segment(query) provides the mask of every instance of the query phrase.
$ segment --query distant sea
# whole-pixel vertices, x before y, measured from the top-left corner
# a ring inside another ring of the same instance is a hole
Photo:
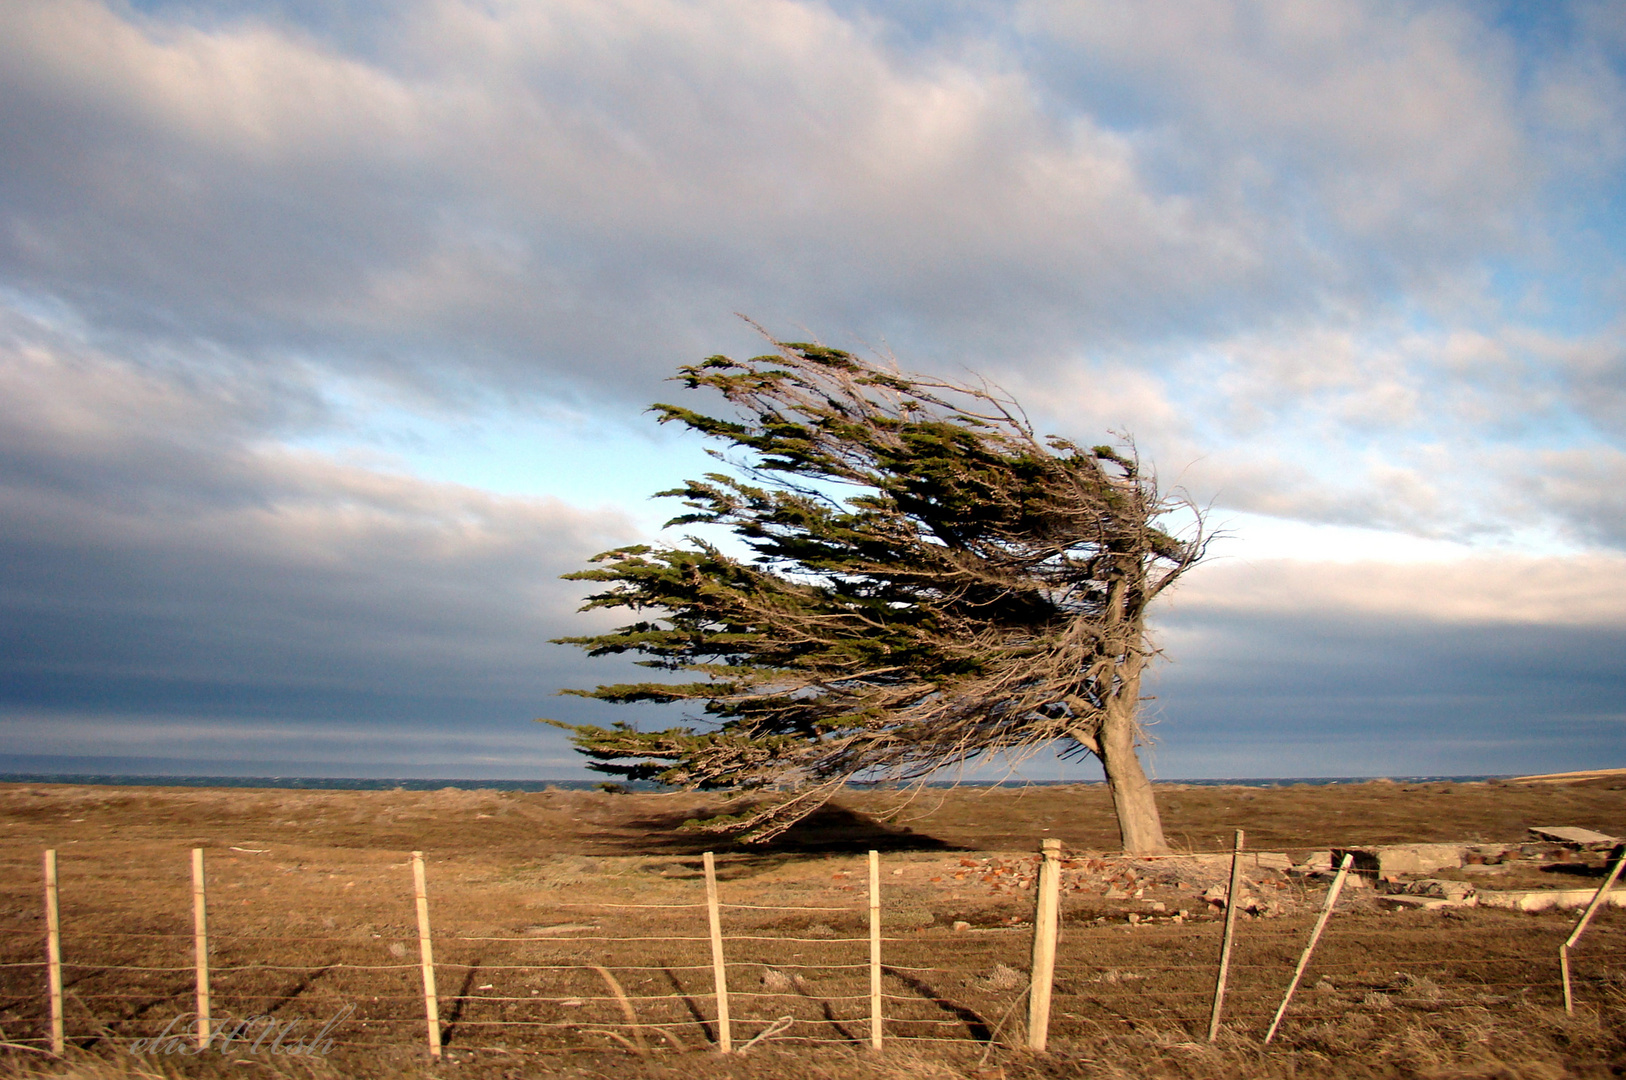
[[[38,773],[0,773],[0,783],[20,783],[131,786],[305,789],[312,790],[396,790],[429,791],[446,789],[514,791],[595,790],[607,781],[591,779],[518,780],[474,779],[373,778],[109,775]],[[1321,777],[1189,779],[1164,779],[1154,783],[1200,786],[1243,786],[1264,788],[1300,784],[1314,785],[1357,784],[1383,778],[1399,783],[1484,781],[1501,777],[1488,775],[1451,776]],[[929,781],[927,787],[989,787],[1060,786],[1104,783],[1085,780],[1006,780],[992,781]],[[647,782],[620,782],[622,788],[637,791],[665,790],[659,785]],[[895,783],[853,785],[860,788],[897,787]]]

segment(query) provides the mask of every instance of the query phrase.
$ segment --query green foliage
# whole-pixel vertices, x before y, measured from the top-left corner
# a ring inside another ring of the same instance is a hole
[[[1101,722],[1123,694],[1138,695],[1146,605],[1202,554],[1202,539],[1179,539],[1157,524],[1169,508],[1128,447],[1080,448],[1062,439],[1036,439],[1016,405],[993,391],[903,374],[818,345],[781,342],[774,353],[739,362],[718,355],[679,371],[685,387],[716,390],[736,411],[732,420],[665,403],[653,407],[661,423],[678,422],[749,455],[734,474],[715,472],[661,494],[681,499],[687,511],[669,523],[727,528],[754,553],[743,561],[691,536],[684,547],[629,546],[606,552],[569,578],[603,584],[582,609],[625,608],[640,617],[610,633],[560,639],[596,655],[637,653],[645,666],[690,678],[566,691],[613,702],[695,702],[694,725],[645,733],[628,726],[571,726],[574,742],[600,772],[691,787],[789,790],[766,808],[714,826],[765,839],[790,825],[851,777],[917,777],[990,751],[1026,751],[1066,738],[1076,750],[1100,753]]]

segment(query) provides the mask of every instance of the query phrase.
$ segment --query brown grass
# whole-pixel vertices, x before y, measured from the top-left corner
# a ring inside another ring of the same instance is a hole
[[[1626,913],[1605,913],[1577,959],[1581,1011],[1566,1018],[1557,992],[1555,952],[1573,917],[1480,910],[1382,914],[1359,900],[1335,919],[1277,1046],[1258,1045],[1312,918],[1314,889],[1284,879],[1259,882],[1291,913],[1243,922],[1225,1030],[1217,1047],[1202,1043],[1220,929],[1193,880],[1161,880],[1118,860],[1079,861],[1079,886],[1068,893],[1050,1055],[1020,1052],[1022,983],[1032,899],[1021,883],[1038,836],[1060,835],[1074,851],[1111,848],[1111,821],[1098,788],[854,794],[771,849],[720,855],[724,903],[730,941],[737,1044],[788,1014],[791,1030],[732,1060],[715,1054],[703,909],[608,906],[699,903],[698,842],[669,828],[705,807],[698,797],[578,793],[254,791],[17,786],[0,789],[0,962],[36,961],[40,952],[39,850],[60,850],[71,1061],[60,1065],[13,1053],[11,1073],[104,1077],[245,1075],[330,1076],[937,1077],[1607,1076],[1626,1069],[1621,1020]],[[1297,850],[1405,839],[1519,842],[1530,825],[1570,824],[1626,832],[1626,782],[1610,779],[1574,785],[1367,785],[1270,789],[1165,787],[1160,793],[1171,835],[1195,849],[1218,848],[1234,826],[1247,828],[1251,847]],[[318,1023],[343,1003],[359,1009],[324,1059],[248,1054],[132,1058],[123,1049],[191,1008],[189,847],[208,848],[217,1014],[299,1016]],[[867,1052],[863,849],[884,849],[889,1050]],[[426,850],[448,1060],[425,1060],[408,850]],[[44,983],[38,967],[0,969],[0,1036],[17,1040],[41,1034]],[[593,929],[547,932],[569,922]]]

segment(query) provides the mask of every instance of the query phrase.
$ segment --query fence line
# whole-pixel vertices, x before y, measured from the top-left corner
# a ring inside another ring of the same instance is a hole
[[[559,907],[663,911],[707,909],[708,935],[605,935],[559,937],[450,935],[437,938],[444,946],[521,945],[546,950],[572,949],[579,943],[667,943],[711,947],[709,964],[490,964],[481,956],[435,959],[422,852],[411,856],[421,963],[366,964],[337,960],[305,964],[221,963],[221,958],[274,940],[346,948],[371,948],[400,941],[394,935],[298,937],[241,933],[224,945],[210,940],[204,850],[192,850],[194,966],[62,962],[56,852],[46,852],[46,960],[0,964],[0,969],[46,968],[50,1033],[7,1040],[21,1045],[48,1044],[60,1056],[65,1043],[63,971],[71,973],[71,999],[80,1011],[97,1002],[157,1003],[174,997],[172,987],[156,986],[129,993],[100,993],[109,974],[195,976],[196,1025],[187,1032],[203,1048],[223,1029],[210,1013],[222,996],[241,1003],[336,1000],[367,997],[381,1005],[414,1001],[418,995],[369,993],[341,977],[421,970],[429,1052],[437,1057],[449,1032],[538,1030],[631,1037],[642,1048],[645,1029],[674,1041],[680,1032],[714,1023],[695,1004],[713,998],[716,1030],[705,1037],[724,1053],[735,1049],[740,1024],[755,1033],[740,1049],[769,1037],[812,1043],[824,1037],[786,1031],[787,1018],[732,1016],[729,1000],[807,1002],[822,1009],[822,1019],[797,1019],[805,1031],[830,1030],[831,1041],[880,1047],[884,1037],[920,1042],[947,1038],[921,1033],[957,1027],[977,1041],[1010,1040],[995,1021],[1006,1006],[981,1002],[1028,998],[1027,1044],[1043,1050],[1055,1010],[1093,1001],[1103,1009],[1102,1022],[1134,1023],[1138,1017],[1112,1016],[1115,1001],[1140,1005],[1139,1019],[1199,1023],[1180,1002],[1201,1000],[1207,992],[1148,986],[1161,975],[1214,970],[1210,964],[1137,963],[1128,973],[1085,961],[1056,980],[1061,857],[1059,842],[1046,841],[1039,858],[1033,925],[1005,933],[955,937],[956,946],[982,963],[1007,954],[1014,933],[1031,933],[1033,947],[1028,976],[1004,965],[943,968],[883,963],[882,943],[920,943],[922,939],[883,935],[879,853],[869,852],[869,889],[863,906],[736,904],[719,899],[714,855],[704,855],[706,898],[704,904],[600,904],[560,902]],[[1284,967],[1275,956],[1281,934],[1250,936],[1258,956],[1239,962],[1230,954],[1243,842],[1239,832],[1233,852],[1232,881],[1209,1035],[1215,1037],[1227,971],[1249,976],[1231,995],[1252,1008],[1270,992],[1257,984]],[[811,937],[723,932],[721,911],[832,912],[868,918],[867,937]],[[1383,958],[1377,966],[1441,973],[1472,967],[1487,974],[1470,982],[1480,996],[1442,996],[1436,985],[1427,1000],[1435,1007],[1481,1006],[1488,991],[1524,991],[1552,985],[1544,981],[1490,981],[1499,964],[1533,966],[1529,955],[1511,953],[1440,960]],[[726,943],[793,943],[844,948],[868,944],[867,963],[805,963],[724,955]],[[1346,858],[1264,1041],[1274,1039],[1333,910],[1350,864]],[[523,995],[492,985],[517,973],[570,973],[559,990]],[[524,1005],[555,1010],[619,1005],[625,1022],[513,1014]],[[1317,969],[1359,982],[1372,974],[1373,959],[1347,960],[1335,951]],[[77,937],[163,944],[185,935],[88,930]],[[1626,858],[1618,852],[1612,873],[1560,952],[1565,960]],[[869,974],[867,992],[802,980],[824,971],[838,981],[863,970]],[[596,971],[612,992],[567,993],[575,974]],[[455,995],[436,993],[435,967],[461,972],[464,984]],[[368,1015],[356,1021],[363,1028],[393,1029],[413,1022],[400,1016]],[[246,977],[287,975],[281,991],[237,985]],[[762,990],[729,987],[729,979],[746,971],[763,971]],[[127,1010],[118,1018],[90,1016],[93,1028],[130,1023],[141,1013]],[[710,969],[712,989],[704,992],[678,979]],[[644,992],[657,973],[671,981],[672,992]],[[610,972],[643,976],[644,986],[622,986]],[[1405,985],[1379,982],[1377,992],[1403,996]],[[1567,964],[1563,973],[1566,1006],[1573,1008]],[[16,934],[39,934],[39,928],[0,928]],[[476,974],[497,977],[476,988]],[[1324,1014],[1300,1011],[1301,1023]],[[654,1012],[640,1017],[633,1004]]]

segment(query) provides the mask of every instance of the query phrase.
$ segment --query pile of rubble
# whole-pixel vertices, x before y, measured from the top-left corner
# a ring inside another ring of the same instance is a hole
[[[1375,886],[1379,905],[1392,909],[1463,907],[1483,906],[1530,912],[1579,908],[1591,902],[1614,860],[1621,858],[1621,839],[1575,826],[1531,828],[1532,841],[1520,844],[1435,844],[1393,845],[1330,851],[1315,872],[1328,877],[1346,853],[1353,857],[1354,876]],[[1626,907],[1626,890],[1611,890],[1604,901],[1612,906]],[[1538,887],[1486,887],[1490,885],[1512,886],[1522,884]],[[1573,887],[1553,887],[1561,881]]]
[[[1342,904],[1396,910],[1483,906],[1528,911],[1574,908],[1590,903],[1622,841],[1600,833],[1566,827],[1532,829],[1532,840],[1521,844],[1439,843],[1353,847],[1312,852],[1298,861],[1284,853],[1244,852],[1238,904],[1252,916],[1274,917],[1319,906],[1345,855],[1352,856],[1352,872],[1346,877]],[[1131,922],[1183,921],[1224,911],[1232,866],[1229,853],[1139,857],[1079,854],[1061,861],[1062,893],[1122,903]],[[1029,892],[1037,880],[1038,859],[962,858],[949,876],[932,879],[953,886],[985,887],[991,895]],[[1606,902],[1626,908],[1625,888],[1610,892]]]
[[[1178,922],[1219,913],[1224,909],[1230,873],[1230,855],[1197,855],[1141,858],[1128,856],[1078,855],[1062,859],[1060,888],[1064,896],[1095,897],[1129,908],[1129,922]],[[1290,857],[1276,853],[1249,853],[1244,856],[1245,879],[1239,901],[1245,910],[1256,915],[1273,918],[1306,905],[1302,889],[1294,890],[1288,873],[1295,865]],[[1036,883],[1038,859],[989,857],[960,859],[952,872],[934,880],[948,886],[984,888],[992,897],[1030,891]]]

